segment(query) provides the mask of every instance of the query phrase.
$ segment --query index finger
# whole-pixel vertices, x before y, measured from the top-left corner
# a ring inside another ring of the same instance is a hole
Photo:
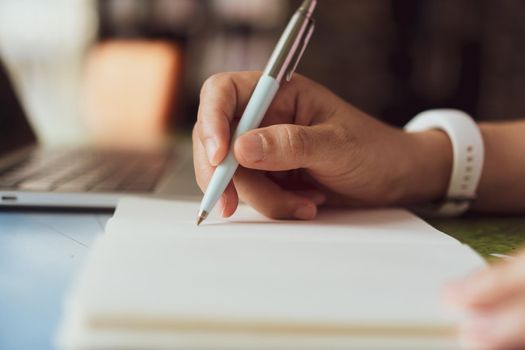
[[[231,134],[231,125],[235,118],[238,118],[240,113],[246,104],[253,89],[260,75],[258,72],[245,72],[241,73],[222,73],[214,75],[206,80],[201,90],[199,107],[197,121],[199,125],[198,129],[198,137],[206,149],[207,156],[210,163],[214,166],[218,165],[224,158],[228,151]]]

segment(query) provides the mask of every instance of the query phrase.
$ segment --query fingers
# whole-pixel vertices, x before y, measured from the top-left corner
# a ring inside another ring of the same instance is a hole
[[[217,166],[227,153],[230,141],[231,127],[235,119],[240,118],[260,76],[259,72],[218,73],[206,80],[201,90],[200,102],[197,121],[199,138],[206,150],[206,154],[211,164]],[[342,103],[326,89],[303,77],[295,75],[291,82],[282,86],[270,107],[261,125],[269,125],[281,123],[290,123],[302,125],[309,125],[315,118],[326,118],[333,113],[334,105]]]
[[[198,127],[198,137],[205,149],[205,153],[211,165],[216,166],[223,160],[227,153],[230,140],[230,126],[237,113],[238,109],[243,108],[246,103],[253,88],[258,78],[258,73],[244,73],[242,74],[217,74],[206,80],[201,90],[200,101],[197,121]]]
[[[525,292],[514,297],[491,309],[471,315],[460,327],[460,341],[464,348],[480,350],[487,349],[525,349]]]
[[[525,348],[525,253],[517,258],[508,262],[496,265],[477,273],[463,281],[456,282],[447,287],[445,298],[449,305],[466,311],[469,317],[463,322],[460,328],[460,339],[465,349],[520,349]]]
[[[457,307],[469,309],[489,306],[502,300],[512,296],[517,293],[525,293],[525,255],[523,255],[512,261],[499,264],[477,273],[463,281],[459,281],[451,284],[447,287],[446,294],[447,303]]]
[[[213,174],[215,167],[211,165],[206,155],[206,151],[198,136],[197,125],[194,129],[193,134],[193,152],[194,166],[197,184],[204,193]],[[232,182],[227,187],[218,204],[218,209],[222,214],[222,216],[227,217],[231,216],[236,210],[238,203],[238,194]]]
[[[221,197],[218,204],[218,209],[220,212],[222,217],[229,217],[233,215],[237,208],[238,204],[238,195],[232,180],[228,185],[224,193]]]
[[[302,197],[310,199],[312,202],[318,206],[324,205],[327,201],[327,197],[323,192],[316,190],[302,190],[298,191],[294,191],[294,193]]]
[[[254,169],[264,169],[270,165],[270,169],[289,169],[315,160],[314,156],[319,156],[321,152],[310,152],[320,146],[322,137],[316,134],[323,129],[304,127],[316,121],[328,118],[335,112],[335,105],[342,102],[327,90],[303,77],[296,75],[291,82],[283,86],[272,103],[261,125],[270,125],[288,123],[284,128],[276,128],[276,136],[271,132],[266,142],[269,146],[262,150],[269,156]],[[215,168],[226,157],[230,143],[231,131],[236,121],[241,115],[260,76],[259,72],[221,73],[208,79],[202,89],[197,122],[193,132],[194,154],[194,162],[197,181],[201,189],[205,190]],[[263,214],[271,217],[308,218],[315,216],[315,203],[325,202],[319,195],[312,197],[282,190],[279,186],[262,176],[258,183],[264,183],[266,188],[279,189],[281,199],[285,203],[277,203],[276,210],[272,211],[261,204],[257,204]],[[220,202],[225,217],[231,215],[237,207],[238,199],[235,185],[229,185]],[[255,203],[260,203],[250,192],[259,193],[259,191],[251,189],[242,192]],[[281,158],[275,157],[281,149],[289,156],[289,161],[281,154]],[[301,214],[298,208],[300,200],[307,202]],[[241,155],[252,154],[241,147]],[[282,209],[284,214],[276,213]],[[303,125],[296,127],[291,124]],[[293,207],[297,212],[292,213]]]
[[[254,130],[246,133],[237,139],[234,148],[236,158],[243,167],[254,169],[272,171],[279,171],[303,168],[322,167],[328,160],[333,158],[335,134],[328,125],[303,126],[288,124],[280,124]]]
[[[234,178],[235,186],[242,200],[264,215],[271,218],[278,219],[290,219],[309,220],[314,218],[317,213],[317,207],[315,201],[322,202],[323,198],[312,193],[307,194],[311,196],[311,198],[287,191],[281,188],[267,177],[264,173],[254,171],[240,168],[237,172]]]
[[[237,190],[241,194],[244,201],[266,216],[277,219],[300,219],[305,220],[312,219],[316,216],[317,210],[317,205],[321,205],[326,201],[326,197],[319,191],[309,190],[294,192],[286,191],[268,178],[264,173],[251,171],[245,169],[239,168],[235,177],[235,185],[230,183],[218,204],[218,209],[224,217],[230,217],[235,211],[238,204],[238,197]],[[215,169],[209,162],[207,157],[205,148],[198,136],[198,124],[194,129],[193,154],[196,179],[201,190],[205,191]]]

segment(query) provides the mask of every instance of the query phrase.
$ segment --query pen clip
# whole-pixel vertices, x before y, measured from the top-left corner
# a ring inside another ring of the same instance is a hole
[[[299,48],[295,52],[288,69],[286,72],[285,77],[288,82],[291,80],[292,76],[296,69],[304,53],[314,31],[315,27],[315,22],[312,18],[308,18],[308,23],[301,40]]]

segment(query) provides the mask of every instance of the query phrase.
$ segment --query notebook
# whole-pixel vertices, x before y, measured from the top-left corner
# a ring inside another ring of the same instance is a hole
[[[343,210],[321,211],[315,221],[278,221],[265,218],[243,205],[231,219],[225,220],[213,215],[201,226],[194,225],[199,203],[127,198],[120,201],[114,216],[107,224],[105,234],[99,237],[84,268],[66,300],[57,342],[60,349],[367,349],[371,348],[406,349],[434,349],[455,348],[455,328],[461,316],[449,313],[440,304],[441,287],[449,280],[462,277],[485,265],[483,259],[470,248],[451,237],[436,230],[408,211],[397,209],[363,211]]]

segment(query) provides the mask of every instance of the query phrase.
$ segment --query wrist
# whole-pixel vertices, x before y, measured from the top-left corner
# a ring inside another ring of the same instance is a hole
[[[406,205],[429,203],[441,200],[446,196],[447,190],[449,185],[453,161],[453,154],[452,145],[447,134],[438,130],[429,130],[429,131],[410,133],[404,133],[404,152],[405,156],[400,166],[401,176],[397,204]]]

